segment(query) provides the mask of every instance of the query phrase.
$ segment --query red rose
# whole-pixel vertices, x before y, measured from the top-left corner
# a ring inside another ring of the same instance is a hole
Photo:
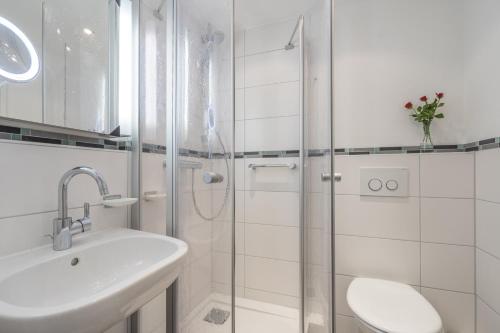
[[[444,93],[440,92],[441,93],[436,93],[436,95],[438,99],[442,99],[444,97]]]
[[[422,96],[420,99],[420,101],[425,102],[429,101],[428,100],[427,96]]]
[[[409,103],[406,103],[404,107],[407,109],[413,109],[413,104],[411,102],[407,102]]]

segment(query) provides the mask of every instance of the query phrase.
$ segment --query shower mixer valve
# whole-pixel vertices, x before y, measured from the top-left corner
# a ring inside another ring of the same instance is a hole
[[[208,171],[203,173],[203,180],[206,184],[210,184],[221,183],[224,181],[224,176],[220,174],[213,172]]]

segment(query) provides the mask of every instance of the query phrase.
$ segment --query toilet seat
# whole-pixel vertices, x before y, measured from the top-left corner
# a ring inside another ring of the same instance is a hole
[[[349,286],[347,293],[347,301],[351,309],[360,320],[369,327],[384,333],[442,333],[442,322],[438,313],[426,299],[414,289],[410,286],[402,283],[376,279],[366,278],[355,278]]]

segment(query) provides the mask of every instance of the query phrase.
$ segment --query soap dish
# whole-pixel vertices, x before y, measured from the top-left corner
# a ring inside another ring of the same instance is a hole
[[[103,198],[103,203],[105,207],[110,208],[128,206],[136,203],[139,200],[136,198],[130,198],[126,197],[122,198],[121,195],[109,195],[104,197]]]

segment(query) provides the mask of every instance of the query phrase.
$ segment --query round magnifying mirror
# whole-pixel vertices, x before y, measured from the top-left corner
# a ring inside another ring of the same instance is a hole
[[[27,82],[32,80],[37,76],[40,67],[38,55],[33,45],[26,35],[16,26],[8,20],[0,16],[0,85],[6,82]]]

